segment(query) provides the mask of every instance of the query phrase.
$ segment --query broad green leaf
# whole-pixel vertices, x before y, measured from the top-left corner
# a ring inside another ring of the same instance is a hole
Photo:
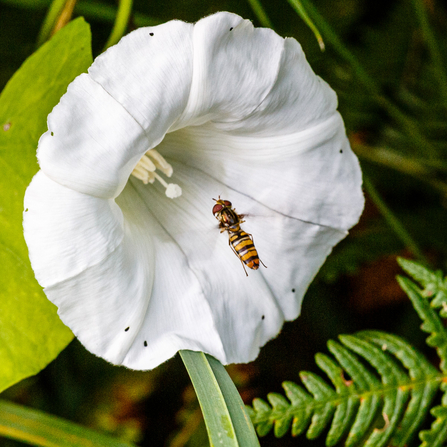
[[[23,236],[22,226],[23,198],[27,186],[38,169],[36,151],[39,136],[47,129],[46,117],[66,90],[67,86],[76,76],[85,71],[92,62],[89,25],[82,19],[77,19],[65,27],[35,53],[25,61],[6,86],[0,97],[0,245],[0,391],[28,376],[37,373],[56,357],[72,338],[72,334],[58,318],[55,307],[48,301],[34,278],[28,257],[28,252]]]
[[[100,433],[66,420],[45,413],[37,410],[26,408],[22,406],[5,401],[0,401],[0,435],[25,442],[33,445],[47,447],[132,447],[134,445]]]
[[[222,364],[212,357],[201,352],[196,352],[188,350],[181,350],[180,354],[190,377],[200,404],[206,425],[211,446],[232,447],[259,447],[259,442],[249,416],[246,411],[241,397]]]

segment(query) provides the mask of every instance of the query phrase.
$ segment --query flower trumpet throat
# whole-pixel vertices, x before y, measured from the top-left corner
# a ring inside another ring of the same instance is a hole
[[[173,168],[154,148],[146,152],[142,157],[133,170],[131,174],[140,180],[145,184],[152,183],[157,179],[165,188],[165,193],[168,198],[177,198],[181,196],[182,192],[181,187],[176,184],[170,183],[168,184],[156,171],[157,169],[170,178],[173,173]]]

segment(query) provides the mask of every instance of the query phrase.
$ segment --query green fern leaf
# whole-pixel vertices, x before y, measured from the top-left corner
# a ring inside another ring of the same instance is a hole
[[[431,409],[431,414],[437,418],[432,425],[430,430],[425,430],[421,432],[420,437],[423,442],[422,443],[421,447],[441,447],[447,438],[447,407],[443,406],[438,406]]]
[[[443,283],[441,271],[434,272],[426,268],[420,264],[414,261],[398,257],[397,261],[404,271],[408,273],[412,278],[420,283],[425,288],[430,288],[433,290],[437,289],[442,281]]]
[[[268,399],[273,408],[273,411],[278,414],[283,415],[275,419],[274,432],[276,437],[281,437],[285,435],[288,431],[291,424],[293,415],[289,411],[290,403],[282,395],[275,393],[269,393]]]
[[[427,344],[432,347],[436,348],[438,354],[441,360],[440,367],[443,372],[447,372],[447,332],[438,314],[434,311],[429,302],[423,295],[422,292],[417,285],[410,280],[410,279],[398,276],[397,279],[401,287],[407,294],[412,302],[413,306],[418,313],[423,322],[421,329],[426,332],[430,333],[430,335],[427,339]]]
[[[322,403],[317,406],[315,406],[311,424],[307,432],[307,437],[310,439],[314,439],[318,437],[331,419],[336,407],[333,403],[332,400],[336,398],[336,394],[332,388],[317,375],[309,372],[301,372],[300,375],[301,380],[308,390],[313,396],[316,402]]]
[[[409,370],[409,375],[413,379],[414,383],[413,391],[404,416],[399,425],[391,441],[391,445],[398,447],[405,447],[427,415],[430,405],[439,387],[439,381],[437,380],[438,372],[436,368],[432,365],[415,349],[398,336],[376,331],[363,331],[355,335],[371,341],[380,346],[384,351],[388,351],[401,361],[404,366]],[[431,376],[435,380],[428,380]]]
[[[426,416],[437,390],[445,377],[416,350],[401,338],[377,331],[365,331],[353,336],[340,336],[341,343],[329,340],[328,347],[334,358],[324,354],[316,354],[316,363],[329,379],[330,384],[314,373],[303,372],[299,375],[306,389],[291,382],[284,382],[283,385],[287,398],[274,392],[268,395],[269,404],[261,399],[255,399],[249,413],[259,435],[264,435],[273,429],[277,437],[283,436],[291,427],[292,435],[296,436],[306,431],[306,436],[310,439],[316,438],[329,426],[326,445],[331,447],[345,438],[345,446],[350,447],[360,444],[377,447],[388,445],[402,447],[410,441]],[[426,436],[437,436],[441,429],[435,423]],[[437,410],[436,416],[442,423],[443,413]]]
[[[384,403],[382,411],[384,422],[384,427],[373,431],[364,445],[371,445],[378,447],[385,445],[393,433],[401,417],[410,394],[410,390],[404,387],[398,385],[406,381],[407,376],[398,364],[380,348],[373,345],[364,339],[353,336],[341,336],[340,340],[352,350],[367,360],[379,373],[382,378],[383,387],[384,391],[383,395]]]
[[[435,308],[440,308],[440,316],[447,319],[447,278],[443,278],[442,272],[440,271],[433,272],[417,263],[413,261],[400,258],[398,258],[398,262],[405,271],[415,280],[421,284],[424,288],[422,295],[431,299],[431,306]]]
[[[440,371],[427,361],[423,355],[400,337],[377,331],[364,331],[357,334],[340,336],[340,342],[328,341],[328,348],[333,357],[320,353],[315,356],[317,365],[327,376],[330,382],[311,372],[301,372],[300,377],[305,388],[291,382],[283,382],[286,397],[271,392],[268,396],[269,404],[261,399],[255,399],[249,413],[260,435],[266,434],[274,427],[276,436],[283,436],[290,428],[294,436],[306,432],[307,438],[314,439],[328,428],[326,446],[331,447],[344,440],[346,447],[362,445],[380,447],[391,445],[395,447],[404,447],[409,444],[428,415],[430,408],[440,387],[443,392],[441,404],[433,408],[430,412],[435,418],[431,428],[420,433],[423,447],[441,447],[447,439],[447,331],[439,315],[447,311],[447,280],[438,272],[432,272],[416,263],[400,259],[401,266],[425,289],[422,289],[408,278],[398,277],[398,281],[411,300],[414,307],[423,321],[421,329],[429,334],[426,342],[436,349],[440,358]]]
[[[341,396],[349,396],[346,400],[341,400],[336,409],[333,419],[332,424],[326,439],[326,446],[331,447],[337,444],[345,434],[354,418],[359,405],[359,399],[353,394],[357,391],[353,382],[345,380],[343,369],[336,364],[330,357],[318,352],[315,357],[317,365],[325,372],[335,386],[337,393]]]
[[[262,420],[256,425],[256,429],[259,436],[264,436],[270,432],[275,422],[269,418],[271,411],[271,407],[263,400],[259,398],[253,399],[253,409],[257,417],[258,417]]]
[[[309,424],[313,413],[311,406],[312,400],[309,394],[304,391],[301,387],[292,382],[287,381],[282,384],[287,397],[291,402],[293,407],[296,409],[293,413],[292,430],[292,436],[297,436],[304,432],[304,431]]]
[[[338,343],[332,341],[328,341],[328,348],[351,378],[357,386],[360,403],[357,414],[346,441],[346,447],[351,447],[357,444],[363,437],[375,418],[381,404],[381,399],[379,395],[374,393],[369,392],[380,387],[380,383],[377,379],[353,354]]]

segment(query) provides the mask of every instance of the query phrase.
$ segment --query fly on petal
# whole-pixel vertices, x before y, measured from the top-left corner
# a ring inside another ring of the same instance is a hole
[[[75,79],[48,118],[48,130],[39,140],[37,155],[41,169],[28,187],[25,198],[24,231],[35,275],[63,321],[90,351],[113,363],[141,370],[152,369],[184,348],[209,353],[225,364],[253,361],[264,344],[277,335],[285,321],[297,318],[305,291],[336,243],[343,239],[359,217],[364,204],[358,160],[350,149],[334,91],[312,71],[297,40],[285,39],[268,29],[258,28],[235,14],[220,12],[192,24],[176,21],[133,31],[95,60],[88,72]],[[268,268],[260,268],[259,253]],[[250,270],[248,277],[242,273],[241,266]]]

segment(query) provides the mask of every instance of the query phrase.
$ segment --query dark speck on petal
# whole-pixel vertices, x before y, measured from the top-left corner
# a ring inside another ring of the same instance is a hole
[[[341,148],[339,152],[342,153],[343,153],[343,150]]]
[[[231,27],[230,30],[231,31],[235,28]]]
[[[147,341],[144,341],[144,346],[147,347]]]
[[[265,319],[265,315],[262,315],[261,319],[264,320]]]
[[[148,34],[151,36],[154,36],[154,33],[152,32]]]
[[[292,293],[296,292],[295,291],[294,287],[292,290]]]
[[[131,327],[128,327],[124,330],[127,332],[130,328]]]
[[[51,132],[51,136],[54,136],[54,132]]]

